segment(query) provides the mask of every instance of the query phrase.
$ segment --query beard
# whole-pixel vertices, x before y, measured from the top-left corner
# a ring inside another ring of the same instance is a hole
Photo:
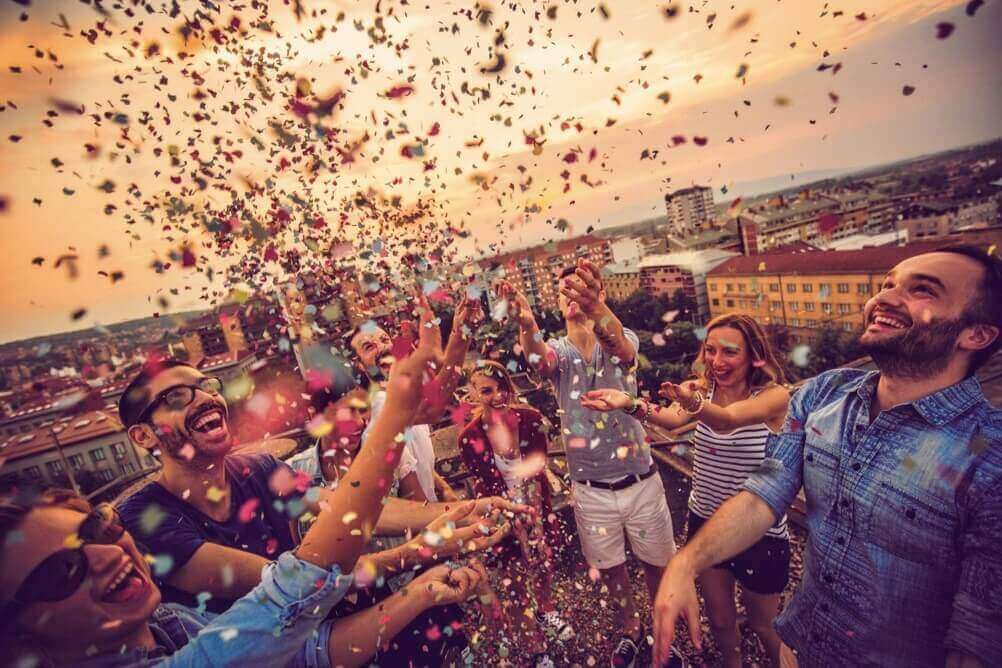
[[[868,341],[864,333],[860,335],[858,342],[862,350],[871,356],[881,372],[889,376],[916,379],[928,378],[942,372],[949,363],[959,335],[968,324],[967,319],[963,317],[947,320],[936,320],[926,324],[914,323],[903,332],[877,341]]]

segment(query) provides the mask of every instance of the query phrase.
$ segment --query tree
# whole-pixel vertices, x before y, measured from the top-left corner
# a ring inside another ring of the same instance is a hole
[[[642,290],[638,290],[622,301],[609,300],[608,306],[615,313],[625,327],[635,330],[660,331],[666,324],[661,319],[665,312],[673,309],[671,301],[668,297],[662,295],[654,296]]]
[[[680,287],[674,293],[671,300],[671,309],[679,311],[676,320],[680,321],[685,320],[691,322],[698,309],[698,305],[695,299],[686,294]]]
[[[810,346],[806,367],[797,370],[801,378],[811,377],[823,372],[840,366],[859,357],[862,353],[854,337],[840,329],[833,323],[827,321],[822,328],[818,336]]]

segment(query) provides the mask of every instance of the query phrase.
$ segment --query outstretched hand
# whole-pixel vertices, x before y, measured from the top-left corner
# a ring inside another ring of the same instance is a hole
[[[600,389],[587,392],[580,399],[582,406],[589,409],[606,412],[614,410],[626,410],[632,407],[633,401],[629,395],[619,390],[613,389]]]
[[[484,579],[483,572],[471,567],[464,567],[453,569],[443,564],[429,569],[417,577],[408,587],[415,587],[420,592],[429,594],[432,604],[437,605],[461,603],[474,596]]]
[[[560,291],[571,303],[576,303],[583,313],[589,317],[596,317],[605,305],[606,295],[603,286],[599,269],[594,264],[587,260],[579,259],[575,273],[567,277],[562,283]]]
[[[441,515],[433,521],[417,536],[407,543],[408,547],[416,552],[422,562],[426,563],[433,560],[452,557],[462,553],[483,551],[492,547],[502,540],[510,532],[510,525],[496,523],[491,519],[475,513],[476,501],[462,502],[454,509]]]
[[[423,294],[419,294],[418,299],[420,311],[420,320],[415,334],[413,321],[405,321],[401,326],[404,349],[408,348],[416,336],[418,345],[397,358],[391,368],[387,385],[386,405],[410,418],[416,413],[423,395],[421,389],[425,381],[430,379],[431,367],[441,368],[443,363],[442,340],[440,329],[434,321],[435,315]]]
[[[670,382],[663,382],[659,389],[659,395],[670,400],[670,401],[679,403],[683,408],[690,411],[695,409],[697,403],[696,390],[690,383],[677,384]]]
[[[495,293],[498,299],[503,300],[507,302],[510,315],[522,326],[530,326],[535,320],[526,296],[518,290],[507,280],[500,280],[495,283]]]

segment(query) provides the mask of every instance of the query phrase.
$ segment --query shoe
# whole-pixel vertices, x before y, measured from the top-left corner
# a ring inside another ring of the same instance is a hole
[[[623,636],[620,640],[613,652],[611,658],[611,664],[612,668],[634,668],[636,659],[639,652],[638,646],[634,640],[628,636]]]
[[[533,656],[532,665],[536,668],[555,668],[555,664],[547,654],[543,653],[540,653]]]
[[[560,641],[565,641],[574,637],[575,632],[570,623],[563,619],[557,611],[554,610],[540,615],[538,612],[535,617],[537,623],[543,630],[551,632]]]

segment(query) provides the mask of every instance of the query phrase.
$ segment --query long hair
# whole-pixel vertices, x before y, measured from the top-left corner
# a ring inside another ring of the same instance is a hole
[[[515,399],[517,392],[515,385],[510,375],[504,366],[495,361],[489,360],[482,360],[477,362],[477,365],[468,372],[468,380],[471,382],[473,377],[478,375],[493,379],[498,383],[500,389],[508,394],[508,405],[515,403]],[[473,409],[470,416],[478,420],[483,416],[484,408],[479,402]]]
[[[706,336],[716,328],[729,327],[737,330],[741,333],[751,364],[747,381],[750,390],[758,390],[774,384],[785,385],[787,381],[783,366],[775,354],[765,332],[756,320],[746,314],[722,314],[712,319],[706,326]],[[692,367],[694,375],[708,388],[712,383],[712,376],[705,361],[705,340]]]

